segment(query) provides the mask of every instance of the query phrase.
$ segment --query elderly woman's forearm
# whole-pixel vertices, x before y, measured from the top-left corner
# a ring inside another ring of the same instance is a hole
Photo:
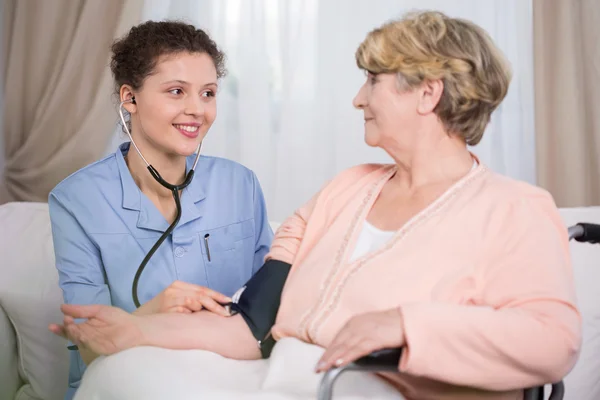
[[[261,355],[257,343],[250,330],[241,316],[223,317],[207,311],[202,311],[192,314],[157,314],[140,317],[140,327],[142,331],[142,345],[152,346],[173,349],[197,349],[210,351],[229,358],[238,359],[259,359]]]
[[[417,304],[402,307],[408,351],[404,353],[400,366],[401,371],[461,386],[470,386],[492,390],[510,390],[518,388],[538,386],[542,384],[561,380],[573,366],[577,358],[581,341],[579,313],[570,304],[547,300],[541,300],[509,309],[497,310],[487,307],[465,306],[439,303]]]

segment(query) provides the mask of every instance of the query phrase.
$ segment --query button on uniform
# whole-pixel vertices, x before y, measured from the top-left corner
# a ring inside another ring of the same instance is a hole
[[[182,247],[177,247],[175,250],[175,256],[179,258],[183,257],[185,253],[185,249]]]

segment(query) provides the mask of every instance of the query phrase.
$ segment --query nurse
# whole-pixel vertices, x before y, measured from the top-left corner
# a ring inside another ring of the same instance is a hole
[[[167,237],[145,267],[138,283],[137,292],[141,306],[137,308],[132,297],[132,284],[139,265],[161,235],[175,219],[177,212],[172,193],[154,179],[139,153],[128,142],[121,145],[115,153],[74,173],[55,187],[48,197],[56,262],[65,303],[112,305],[136,314],[174,312],[189,313],[205,309],[223,315],[228,315],[222,305],[262,266],[273,237],[268,221],[263,194],[255,174],[240,164],[220,158],[200,156],[192,183],[181,191],[181,217],[172,234]],[[113,44],[111,66],[117,95],[128,118],[126,122],[133,141],[143,156],[168,183],[181,184],[194,164],[196,152],[216,117],[216,99],[219,81],[225,74],[224,55],[207,34],[191,25],[178,22],[150,22],[133,27],[127,35]],[[65,399],[72,399],[85,368],[97,355],[88,349],[70,346],[70,362],[69,386]]]

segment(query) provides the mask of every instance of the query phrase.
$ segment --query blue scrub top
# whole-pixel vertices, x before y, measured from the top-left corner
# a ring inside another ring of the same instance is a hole
[[[130,312],[136,309],[132,297],[132,283],[139,264],[169,224],[152,202],[142,193],[134,181],[124,159],[129,149],[129,143],[123,143],[115,153],[74,173],[54,188],[49,197],[49,205],[56,262],[65,303],[74,304],[111,304]],[[250,170],[232,161],[213,157],[201,156],[192,183],[183,190],[181,197],[182,213],[180,221],[173,232],[162,244],[146,266],[139,281],[138,298],[143,305],[176,280],[202,285],[231,297],[261,267],[273,239],[273,233],[269,225],[263,194],[255,174]],[[71,352],[69,383],[66,399],[71,399],[79,385],[85,366],[77,350]],[[187,171],[193,166],[195,154],[187,158]],[[208,253],[205,238],[208,233]]]

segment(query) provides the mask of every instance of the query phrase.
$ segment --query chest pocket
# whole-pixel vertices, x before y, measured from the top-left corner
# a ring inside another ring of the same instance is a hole
[[[244,284],[252,275],[255,246],[254,218],[244,221],[200,232],[199,237],[209,286],[218,290],[224,294],[230,296]]]

